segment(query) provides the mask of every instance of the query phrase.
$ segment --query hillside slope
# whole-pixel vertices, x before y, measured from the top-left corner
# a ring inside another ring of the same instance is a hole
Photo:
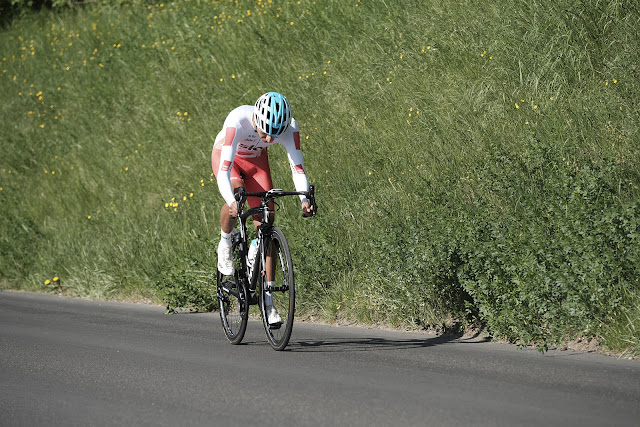
[[[91,6],[27,13],[0,29],[1,156],[0,277],[2,287],[58,291],[85,297],[165,300],[168,305],[207,309],[212,307],[211,275],[219,232],[217,215],[222,202],[210,172],[210,149],[227,113],[239,104],[252,104],[261,93],[272,89],[287,94],[301,128],[306,170],[318,190],[321,214],[312,221],[301,220],[294,201],[283,205],[277,221],[289,236],[295,257],[300,312],[330,320],[345,318],[362,322],[453,330],[481,324],[493,335],[524,343],[546,344],[580,335],[598,338],[611,348],[639,351],[640,294],[638,82],[640,12],[635,1],[455,2],[395,0],[191,1],[143,5]],[[292,187],[284,151],[276,148],[270,156],[276,187]]]

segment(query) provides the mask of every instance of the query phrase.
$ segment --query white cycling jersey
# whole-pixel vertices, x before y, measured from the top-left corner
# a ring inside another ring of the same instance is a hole
[[[218,169],[216,174],[218,186],[221,194],[227,203],[230,204],[235,201],[232,188],[230,176],[235,157],[253,158],[258,157],[271,145],[280,144],[285,147],[292,172],[292,177],[296,191],[309,191],[308,181],[305,173],[302,154],[300,148],[300,137],[297,123],[292,117],[290,126],[284,133],[277,137],[270,143],[261,140],[252,123],[254,106],[245,105],[236,108],[230,112],[225,120],[223,128],[216,137],[213,151],[220,150],[220,159]],[[304,196],[299,196],[303,200]]]

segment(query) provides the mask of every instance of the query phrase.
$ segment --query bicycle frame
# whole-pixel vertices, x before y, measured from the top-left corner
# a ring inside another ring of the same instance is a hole
[[[263,268],[266,264],[266,256],[264,252],[265,244],[265,240],[270,234],[272,225],[269,220],[271,214],[275,212],[270,209],[269,203],[277,198],[287,196],[302,195],[307,198],[311,207],[313,208],[311,216],[315,216],[317,208],[315,201],[315,195],[314,186],[310,186],[308,192],[300,191],[284,191],[280,189],[274,189],[263,192],[246,192],[242,186],[235,195],[237,206],[238,218],[240,221],[240,229],[239,233],[234,235],[233,244],[234,249],[239,245],[241,256],[241,274],[243,282],[251,292],[255,292],[257,279],[264,272],[255,267],[259,265]],[[253,263],[254,267],[250,272],[248,266],[248,259],[247,228],[246,221],[249,217],[260,214],[260,221],[259,232],[257,232],[258,246],[258,250],[256,254],[256,259]],[[244,211],[243,207],[247,197],[260,197],[261,201],[260,206]],[[257,259],[258,255],[261,261],[258,265]]]

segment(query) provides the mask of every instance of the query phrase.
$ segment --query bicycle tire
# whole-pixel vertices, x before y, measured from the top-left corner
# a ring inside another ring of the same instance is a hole
[[[262,275],[260,283],[259,303],[262,320],[268,341],[274,350],[281,351],[288,345],[293,328],[295,309],[295,286],[292,257],[284,233],[277,227],[273,227],[269,239],[265,239],[265,243],[269,245],[265,250],[265,255],[271,247],[275,252],[272,258],[275,263],[274,289],[272,293],[272,301],[282,319],[282,324],[278,329],[269,325],[266,312],[265,299],[267,290],[266,285],[266,274]]]
[[[230,343],[236,345],[241,343],[245,334],[247,326],[249,309],[246,288],[240,279],[237,271],[232,278],[223,276],[218,270],[217,275],[217,295],[219,303],[220,316],[224,332],[227,338]]]

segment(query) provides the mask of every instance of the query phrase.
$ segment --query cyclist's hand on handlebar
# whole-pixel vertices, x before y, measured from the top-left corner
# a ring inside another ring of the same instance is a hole
[[[236,218],[238,215],[238,203],[235,201],[227,205],[229,209],[229,216],[232,218]]]
[[[313,216],[313,206],[311,206],[308,200],[304,200],[302,203],[302,209],[304,218],[305,217],[309,217]]]

